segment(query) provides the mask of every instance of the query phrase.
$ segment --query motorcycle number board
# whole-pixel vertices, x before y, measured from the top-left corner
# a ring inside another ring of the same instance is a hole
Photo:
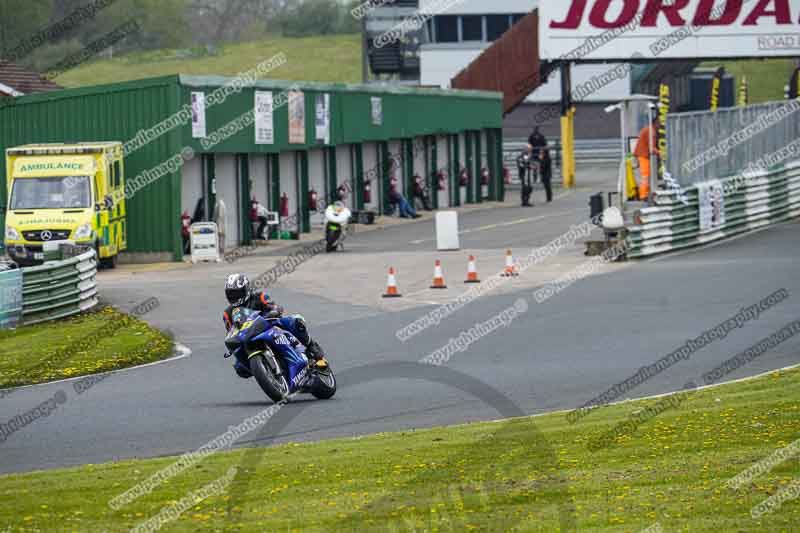
[[[540,56],[546,60],[569,60],[575,62],[593,60],[724,58],[735,57],[791,57],[800,55],[800,0],[566,0],[540,2],[539,11]]]
[[[18,269],[6,272],[0,272],[0,330],[16,328],[21,320],[23,309],[23,290],[22,271]]]

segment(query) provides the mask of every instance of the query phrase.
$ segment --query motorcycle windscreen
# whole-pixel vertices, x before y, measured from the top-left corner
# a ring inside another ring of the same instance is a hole
[[[258,312],[242,307],[237,307],[232,310],[231,327],[228,332],[225,339],[225,346],[232,355],[238,349],[239,349],[245,340],[246,336],[244,335],[253,323],[253,319],[258,315]]]

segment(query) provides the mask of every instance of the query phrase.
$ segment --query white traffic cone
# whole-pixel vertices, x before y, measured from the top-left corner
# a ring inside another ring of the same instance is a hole
[[[504,271],[502,276],[507,277],[511,277],[519,275],[514,264],[513,255],[511,250],[509,249],[506,254],[505,267]]]
[[[477,283],[481,283],[477,273],[475,261],[475,257],[470,254],[468,262],[468,268],[467,277],[464,283],[470,283],[472,284]]]
[[[446,289],[447,287],[444,280],[443,273],[440,260],[436,260],[435,265],[433,282],[430,288],[433,289]]]
[[[395,269],[392,267],[390,267],[388,275],[386,293],[382,296],[385,298],[393,298],[402,297],[398,290],[395,275]]]

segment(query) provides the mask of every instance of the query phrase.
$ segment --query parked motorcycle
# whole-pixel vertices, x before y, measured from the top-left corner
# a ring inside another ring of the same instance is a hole
[[[235,356],[240,363],[248,367],[265,394],[276,403],[283,401],[290,395],[296,393],[309,393],[319,399],[328,399],[334,396],[336,389],[335,377],[327,361],[321,361],[311,365],[305,354],[306,347],[290,333],[279,326],[276,319],[265,318],[257,311],[241,307],[233,309],[232,318],[232,325],[225,339],[225,345],[228,350],[226,357]]]
[[[341,202],[336,202],[327,207],[325,211],[326,229],[326,252],[333,252],[343,246],[345,234],[345,230],[352,214],[350,210]]]

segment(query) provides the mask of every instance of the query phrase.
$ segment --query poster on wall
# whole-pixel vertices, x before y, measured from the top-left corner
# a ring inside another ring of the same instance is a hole
[[[330,94],[318,94],[316,97],[316,112],[315,114],[316,118],[315,122],[316,126],[316,142],[326,145],[330,144]]]
[[[206,115],[205,94],[202,92],[191,92],[192,124],[192,138],[206,138]]]
[[[301,91],[291,91],[288,93],[289,141],[290,144],[305,144],[306,140],[305,125],[305,104],[304,93]]]
[[[699,222],[701,234],[719,230],[725,223],[725,202],[723,186],[719,180],[713,180],[711,181],[698,184],[699,204]]]
[[[17,327],[22,316],[23,304],[23,290],[22,270],[19,269],[0,273],[0,330],[7,329],[13,329]]]
[[[372,124],[378,126],[383,125],[383,121],[382,98],[380,97],[371,97],[371,108]]]
[[[273,93],[266,91],[255,91],[255,144],[260,145],[270,145],[274,144],[273,103]]]

